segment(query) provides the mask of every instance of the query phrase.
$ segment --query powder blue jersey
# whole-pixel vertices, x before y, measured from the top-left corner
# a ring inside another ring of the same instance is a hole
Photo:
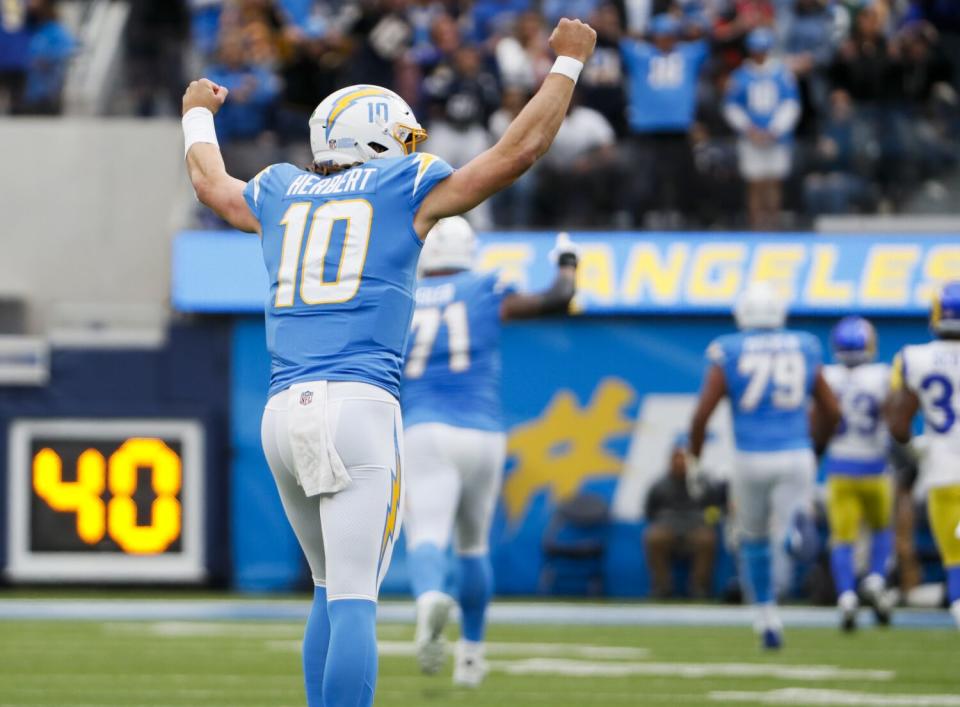
[[[501,325],[500,314],[501,302],[507,291],[498,286],[496,275],[464,271],[452,275],[424,278],[418,283],[412,335],[405,366],[402,396],[404,420],[407,427],[418,423],[437,422],[454,426],[489,431],[502,431],[500,392],[501,377],[500,338]]]
[[[761,67],[749,60],[732,73],[726,97],[727,102],[740,106],[749,117],[752,125],[760,129],[769,129],[777,113],[786,103],[799,101],[799,96],[796,81],[787,67],[780,61],[768,61]],[[789,142],[792,138],[792,129],[778,136],[779,142]]]
[[[261,225],[263,254],[271,289],[265,306],[267,344],[272,360],[270,395],[303,380],[355,381],[377,385],[398,397],[402,363],[413,307],[413,290],[421,243],[412,223],[420,204],[433,187],[453,172],[449,165],[432,155],[420,153],[398,158],[374,160],[325,178],[289,164],[275,164],[265,169],[245,186],[244,198]]]
[[[719,337],[710,344],[707,351],[708,361],[722,369],[732,407],[735,442],[738,450],[750,452],[770,452],[809,448],[811,444],[808,415],[814,383],[822,361],[821,345],[813,335],[805,332],[781,330],[753,330]]]
[[[656,132],[685,132],[690,126],[694,117],[698,76],[702,65],[707,56],[708,48],[704,41],[678,43],[671,53],[663,53],[651,44],[634,40],[624,40],[621,44],[621,52],[628,75],[628,121],[632,130],[639,133]]]

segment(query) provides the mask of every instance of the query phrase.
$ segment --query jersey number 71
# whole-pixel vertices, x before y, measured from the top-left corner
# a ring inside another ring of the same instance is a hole
[[[449,368],[451,372],[462,372],[470,368],[470,339],[466,304],[462,301],[451,303],[442,308],[437,307],[417,308],[414,313],[412,321],[412,328],[414,332],[414,342],[407,359],[405,373],[408,378],[417,378],[423,375],[428,359],[433,348],[442,322],[446,323],[448,334],[448,347],[450,355]]]

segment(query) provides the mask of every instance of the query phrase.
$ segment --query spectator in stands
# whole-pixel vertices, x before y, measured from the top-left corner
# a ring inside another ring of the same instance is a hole
[[[30,61],[30,37],[27,19],[27,0],[13,0],[9,2],[0,2],[0,114],[18,112],[21,103]]]
[[[624,64],[620,52],[621,32],[619,12],[613,3],[605,3],[599,7],[590,19],[590,23],[597,33],[597,42],[594,54],[587,63],[581,74],[578,88],[584,105],[600,112],[613,127],[619,137],[626,135],[626,98],[624,90],[626,79]]]
[[[486,67],[480,48],[474,45],[464,45],[457,49],[450,62],[439,64],[425,80],[423,86],[424,97],[429,107],[429,119],[430,151],[441,157],[454,167],[460,167],[487,148],[490,142],[487,126],[491,116],[500,104],[500,90],[494,73]],[[489,228],[492,223],[489,202],[484,202],[466,216],[477,231]]]
[[[747,206],[750,225],[755,229],[771,230],[778,228],[782,198],[782,183],[791,170],[793,133],[800,115],[800,109],[795,79],[787,67],[770,55],[776,38],[768,28],[758,28],[748,36],[747,43],[750,58],[732,75],[725,102],[725,112],[728,122],[739,136],[738,155],[740,174],[747,183]]]
[[[216,115],[218,137],[223,143],[257,138],[270,127],[270,114],[278,95],[279,85],[277,78],[266,66],[248,63],[247,58],[250,44],[239,30],[230,30],[223,33],[218,54],[218,61],[203,73],[212,81],[227,88],[230,92],[230,99]]]
[[[729,0],[723,4],[723,10],[717,14],[713,29],[713,38],[716,52],[721,64],[729,71],[737,67],[745,55],[745,41],[750,32],[759,27],[773,27],[775,20],[775,10],[772,0]]]
[[[533,11],[526,11],[519,16],[513,33],[500,39],[496,44],[495,55],[500,78],[504,86],[519,87],[531,92],[536,90],[550,71],[553,61],[553,56],[548,43],[548,35],[541,15]]]
[[[357,16],[348,33],[359,48],[348,64],[344,84],[373,84],[391,88],[395,86],[395,63],[412,47],[414,31],[407,17],[408,0],[360,0],[351,10]]]
[[[62,113],[62,96],[69,61],[76,48],[76,42],[67,29],[58,19],[54,0],[30,0],[28,6],[30,30],[29,57],[30,61],[23,98],[22,112],[32,114],[55,115]]]
[[[180,115],[182,92],[185,83],[183,67],[189,23],[187,9],[183,0],[166,0],[162,1],[132,3],[124,37],[125,51],[126,56],[124,66],[128,82],[134,93],[135,111],[139,116],[168,115]]]
[[[671,452],[668,473],[651,487],[646,499],[645,512],[647,523],[644,539],[654,598],[664,599],[673,596],[672,563],[678,559],[691,559],[689,596],[702,599],[710,595],[717,539],[713,525],[719,517],[719,508],[723,506],[722,489],[712,485],[695,499],[688,488],[685,457],[686,439],[684,434],[676,442]]]
[[[830,109],[815,147],[813,168],[804,181],[804,197],[808,214],[812,217],[828,214],[845,214],[865,209],[870,203],[870,192],[867,183],[859,173],[859,166],[864,160],[865,146],[858,142],[852,100],[845,91],[833,91],[830,100]]]
[[[600,227],[614,225],[612,221],[620,207],[619,193],[622,176],[614,147],[616,136],[613,128],[600,112],[582,105],[579,91],[574,94],[569,112],[562,124],[552,146],[545,156],[539,173],[538,201],[545,216],[541,223],[562,228]]]
[[[481,43],[486,41],[493,36],[507,33],[520,14],[532,8],[531,0],[478,0],[472,4],[470,15],[471,32],[470,36],[474,42]]]
[[[251,179],[262,166],[264,154],[275,146],[271,130],[280,87],[278,77],[265,65],[253,63],[247,59],[252,55],[252,42],[243,30],[234,28],[223,28],[217,62],[206,69],[204,76],[229,90],[230,98],[216,115],[216,123],[219,140],[224,147],[224,158],[231,173],[242,179]]]
[[[826,0],[795,0],[789,12],[784,13],[782,34],[786,65],[797,78],[801,104],[801,120],[797,132],[804,135],[813,135],[816,128],[815,117],[827,110],[829,87],[827,75],[835,49],[835,37],[834,18]]]
[[[644,212],[652,207],[666,211],[662,225],[680,226],[684,215],[691,213],[690,186],[695,177],[689,134],[694,117],[698,79],[709,49],[703,40],[688,42],[679,41],[683,26],[672,15],[659,14],[651,22],[651,42],[625,40],[622,45],[622,55],[628,76],[628,125],[634,139],[635,157],[631,179],[636,188],[631,197],[635,220],[642,218]]]
[[[424,81],[424,93],[430,107],[430,119],[429,126],[431,150],[455,167],[459,167],[487,148],[489,139],[486,127],[489,119],[500,103],[499,87],[495,75],[485,67],[480,49],[472,45],[458,47],[450,62],[438,65]]]

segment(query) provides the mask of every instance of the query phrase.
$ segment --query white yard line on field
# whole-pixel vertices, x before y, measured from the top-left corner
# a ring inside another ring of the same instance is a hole
[[[696,679],[716,677],[750,677],[798,680],[840,680],[887,681],[895,678],[895,672],[886,670],[846,669],[828,665],[800,665],[757,663],[695,663],[645,662],[641,663],[615,662],[596,662],[546,658],[533,658],[519,661],[490,661],[491,669],[515,675],[528,675],[537,674],[582,677],[619,677],[641,675],[667,676]]]
[[[499,655],[562,656],[617,660],[634,660],[645,659],[650,655],[647,648],[631,647],[549,643],[515,642],[486,642],[487,655]],[[378,653],[382,656],[412,656],[416,654],[416,649],[412,640],[408,641],[378,640]],[[301,651],[301,641],[279,640],[270,640],[265,642],[268,649],[280,651]]]
[[[854,691],[792,687],[767,691],[715,691],[709,693],[709,699],[720,702],[751,703],[766,705],[793,705],[816,706],[821,705],[863,707],[960,707],[960,695],[952,694],[882,694]]]

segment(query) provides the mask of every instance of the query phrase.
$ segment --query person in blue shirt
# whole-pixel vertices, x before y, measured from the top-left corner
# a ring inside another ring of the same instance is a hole
[[[820,342],[809,333],[784,328],[787,312],[786,303],[768,282],[754,282],[737,298],[733,314],[740,332],[716,338],[707,349],[707,372],[690,428],[690,456],[687,474],[696,486],[699,469],[699,459],[706,436],[707,423],[720,401],[727,396],[732,408],[736,455],[730,490],[736,537],[739,542],[742,583],[757,609],[755,627],[764,648],[775,650],[782,646],[782,625],[776,610],[775,575],[782,585],[785,573],[776,565],[772,542],[783,548],[795,520],[810,508],[815,474],[814,443],[822,450],[840,418],[837,400],[823,376]],[[810,405],[815,406],[817,427],[810,431]]]
[[[620,48],[627,79],[627,119],[629,131],[633,137],[636,157],[633,161],[634,169],[641,173],[634,176],[635,193],[632,197],[636,220],[642,219],[644,212],[652,208],[668,213],[677,223],[693,211],[691,184],[696,175],[689,135],[695,116],[698,80],[709,50],[705,40],[679,41],[683,27],[672,15],[662,14],[654,16],[650,23],[651,42],[630,38],[622,40]]]
[[[13,113],[18,112],[22,98],[29,62],[30,53],[29,49],[30,41],[26,0],[13,0],[6,2],[0,2],[0,112],[6,111]]]
[[[218,54],[218,62],[207,69],[207,74],[213,82],[228,89],[233,99],[217,115],[216,122],[218,133],[225,143],[256,138],[269,127],[272,110],[279,94],[280,84],[275,74],[267,67],[249,63],[246,58],[248,48],[242,33],[235,29],[222,34]]]
[[[23,98],[22,112],[33,114],[56,115],[62,112],[62,96],[69,60],[75,51],[76,42],[64,25],[58,20],[54,4],[48,0],[44,0],[31,9],[31,29],[29,47],[30,63]]]
[[[440,670],[446,658],[443,633],[454,599],[446,593],[447,551],[453,534],[458,558],[462,640],[457,643],[453,678],[456,685],[477,686],[485,675],[484,645],[485,615],[494,585],[487,542],[502,475],[506,446],[500,402],[500,330],[502,321],[566,312],[574,294],[577,257],[575,246],[562,233],[553,254],[559,270],[551,288],[538,294],[522,294],[498,284],[497,274],[473,272],[475,237],[469,222],[458,216],[440,221],[431,231],[424,248],[402,390],[408,470],[406,533],[412,589],[417,601],[416,649],[421,669],[430,675]]]
[[[595,43],[595,32],[582,22],[561,20],[550,41],[561,60],[498,143],[455,172],[444,161],[415,149],[427,137],[408,105],[392,91],[373,85],[348,86],[322,100],[309,121],[313,164],[308,170],[288,164],[271,164],[246,184],[225,171],[212,116],[225,102],[230,90],[207,79],[191,82],[182,100],[187,170],[198,199],[238,230],[259,234],[270,288],[265,303],[267,345],[271,358],[270,396],[262,419],[262,443],[288,519],[305,553],[316,588],[303,642],[303,667],[309,707],[369,707],[373,702],[377,675],[376,602],[381,580],[389,566],[394,542],[401,529],[404,488],[403,433],[398,399],[402,365],[413,311],[416,266],[424,238],[440,219],[466,212],[518,178],[548,149],[566,113],[576,81],[575,67],[588,59]]]
[[[750,225],[756,229],[772,230],[778,228],[782,197],[782,183],[791,170],[794,131],[800,116],[799,97],[795,80],[789,69],[771,54],[775,41],[774,33],[765,27],[751,31],[747,38],[749,57],[731,76],[724,107],[725,118],[738,136],[738,156],[740,173],[747,183],[747,206]]]

